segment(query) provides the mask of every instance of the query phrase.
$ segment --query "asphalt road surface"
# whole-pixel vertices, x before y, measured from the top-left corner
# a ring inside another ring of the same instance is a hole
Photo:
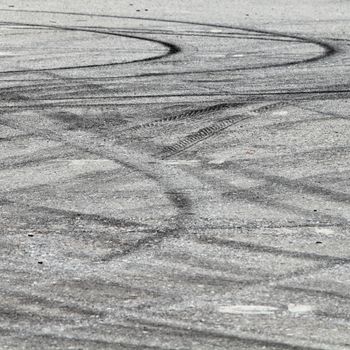
[[[329,350],[350,349],[350,122],[349,118],[350,76],[350,2],[346,0],[272,0],[106,1],[3,0],[0,9],[0,349],[218,349]]]

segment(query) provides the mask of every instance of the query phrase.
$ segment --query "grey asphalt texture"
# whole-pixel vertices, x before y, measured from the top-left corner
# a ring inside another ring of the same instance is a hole
[[[349,0],[272,0],[104,1],[4,0],[0,8],[0,349],[148,349],[331,350],[350,349],[350,16]]]

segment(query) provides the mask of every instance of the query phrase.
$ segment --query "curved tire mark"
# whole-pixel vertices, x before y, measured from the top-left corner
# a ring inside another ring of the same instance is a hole
[[[313,57],[289,62],[263,65],[254,67],[244,67],[233,69],[227,69],[203,70],[187,72],[174,72],[154,73],[138,74],[131,77],[161,76],[181,75],[203,73],[212,73],[249,70],[264,69],[270,68],[285,67],[302,64],[313,63],[336,54],[337,52],[336,48],[330,44],[319,40],[303,36],[289,34],[266,30],[262,30],[245,27],[223,25],[188,21],[170,20],[154,18],[148,18],[129,16],[107,15],[100,15],[88,13],[65,12],[55,11],[45,11],[23,10],[15,9],[17,10],[0,9],[0,11],[32,13],[40,13],[55,14],[75,16],[85,16],[105,18],[127,19],[171,23],[204,26],[218,28],[238,30],[256,34],[268,35],[275,37],[297,40],[302,43],[313,44],[322,48],[323,52],[320,54]],[[144,38],[143,38],[145,40],[149,40]]]
[[[179,46],[167,42],[154,39],[146,38],[138,36],[126,34],[121,34],[112,32],[96,30],[79,28],[62,26],[46,25],[38,25],[26,23],[12,22],[8,22],[5,24],[26,26],[27,27],[57,29],[65,31],[71,31],[86,32],[95,34],[108,35],[113,36],[122,37],[155,43],[164,46],[169,50],[165,54],[139,59],[123,62],[116,62],[101,64],[96,64],[76,66],[69,66],[48,68],[28,69],[18,70],[4,71],[0,71],[0,74],[16,73],[40,72],[61,70],[78,69],[90,68],[105,67],[138,63],[162,59],[176,54],[182,51]]]

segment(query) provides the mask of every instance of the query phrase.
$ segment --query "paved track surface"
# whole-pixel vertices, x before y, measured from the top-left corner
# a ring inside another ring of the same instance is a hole
[[[0,5],[0,226],[0,349],[275,349],[296,350],[319,349],[350,349],[350,122],[349,118],[350,76],[350,1],[311,0],[301,1],[152,1],[5,1]]]

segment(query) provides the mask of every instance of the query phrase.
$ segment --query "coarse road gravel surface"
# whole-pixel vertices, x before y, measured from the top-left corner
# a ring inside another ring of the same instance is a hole
[[[175,0],[107,0],[101,1],[3,0],[0,9],[0,349],[148,349],[331,350],[350,349],[350,2],[346,0]]]

